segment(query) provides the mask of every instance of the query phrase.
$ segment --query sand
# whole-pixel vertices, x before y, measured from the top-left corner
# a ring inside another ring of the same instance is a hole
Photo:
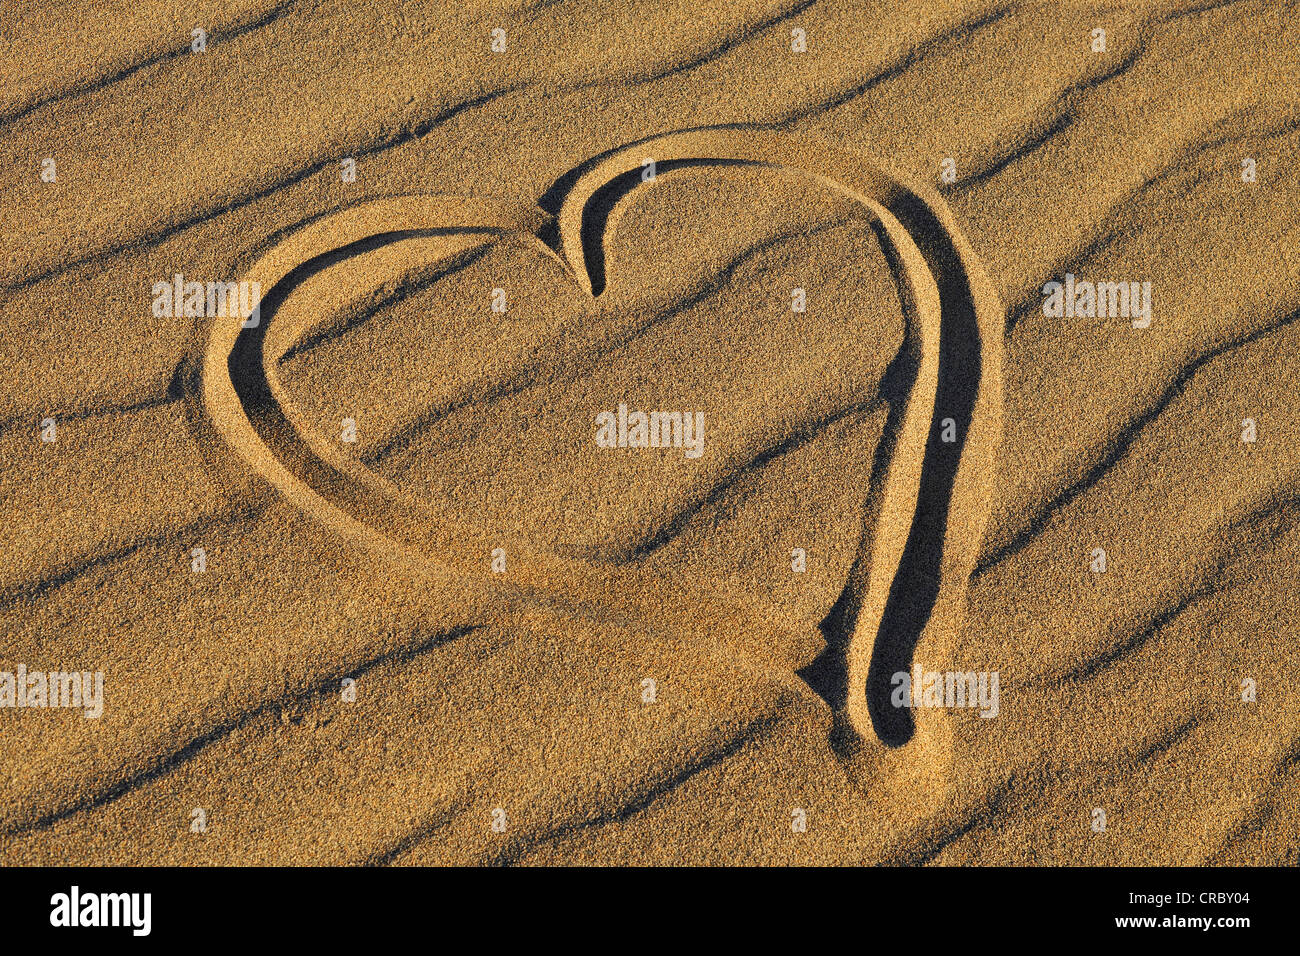
[[[1275,864],[1300,862],[1300,365],[1300,101],[1294,87],[1300,10],[1281,0],[1143,3],[733,2],[461,4],[288,2],[39,4],[22,0],[0,10],[0,502],[0,860],[2,864]],[[5,706],[4,674],[102,674],[102,714],[75,707]],[[159,313],[158,297],[175,280],[258,284],[257,319]],[[1150,314],[1043,309],[1052,283],[1150,283]],[[898,698],[899,675],[927,675],[966,674],[993,699]],[[692,436],[636,448],[635,413],[659,411],[703,426]]]

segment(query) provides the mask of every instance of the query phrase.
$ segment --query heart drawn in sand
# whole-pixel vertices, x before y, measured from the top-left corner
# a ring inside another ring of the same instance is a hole
[[[608,214],[612,201],[638,187],[645,156],[661,167],[749,166],[797,173],[860,204],[879,226],[884,248],[898,278],[906,326],[902,347],[885,378],[891,411],[872,474],[863,477],[881,490],[879,503],[834,616],[841,630],[846,683],[839,723],[851,748],[900,744],[913,737],[912,712],[889,707],[890,675],[910,669],[912,650],[927,627],[954,631],[985,523],[1000,425],[1000,371],[1004,311],[991,283],[940,197],[856,155],[768,130],[712,128],[656,136],[604,154],[563,175],[548,194],[559,198],[554,219],[536,207],[454,196],[413,195],[366,202],[316,219],[277,242],[241,277],[263,289],[260,322],[216,323],[202,363],[202,399],[207,419],[248,468],[323,525],[407,574],[482,579],[491,575],[488,557],[495,545],[487,531],[437,505],[411,502],[395,485],[342,453],[335,443],[297,424],[276,367],[305,331],[296,322],[276,319],[277,306],[294,287],[329,266],[387,243],[437,235],[515,235],[562,266],[586,295],[599,296],[605,287],[605,235],[615,227]],[[510,574],[493,576],[504,600],[527,600],[581,614],[585,593],[598,583],[604,590],[622,572],[512,542]],[[743,595],[714,592],[667,623],[689,634],[712,636],[756,627]],[[663,625],[668,609],[632,584],[618,613]],[[938,436],[947,418],[955,425],[956,441],[944,442]]]

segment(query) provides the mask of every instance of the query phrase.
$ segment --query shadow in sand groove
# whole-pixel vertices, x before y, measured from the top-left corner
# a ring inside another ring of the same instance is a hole
[[[644,181],[639,156],[654,157],[657,171],[712,166],[753,166],[802,175],[860,202],[872,221],[898,280],[908,326],[903,345],[882,379],[881,393],[891,407],[885,434],[874,460],[869,487],[882,492],[879,520],[867,519],[845,588],[822,626],[827,650],[799,675],[838,712],[846,712],[859,741],[869,732],[891,748],[910,741],[915,730],[910,710],[890,705],[892,675],[911,668],[915,649],[943,594],[946,578],[953,579],[948,591],[964,590],[987,512],[987,472],[1000,412],[997,365],[985,357],[1000,352],[1000,304],[985,281],[976,292],[971,277],[980,267],[937,196],[928,196],[869,163],[846,155],[809,161],[809,152],[799,142],[760,131],[693,130],[632,144],[568,175],[564,187],[579,193],[587,182],[584,201],[559,206],[559,245],[595,296],[606,287],[604,243],[616,205]],[[943,425],[950,418],[951,442],[942,441]],[[966,456],[972,434],[981,448]]]
[[[827,641],[826,651],[800,674],[833,708],[843,707],[842,693],[865,692],[873,726],[881,742],[894,747],[907,743],[915,732],[911,710],[891,704],[893,674],[911,671],[914,652],[939,597],[943,559],[958,468],[971,426],[981,378],[982,360],[974,297],[945,230],[921,203],[913,201],[895,210],[901,222],[908,226],[938,282],[942,312],[938,387],[936,393],[934,422],[927,439],[915,516],[876,634],[865,688],[847,688],[843,655],[864,611],[861,582],[870,571],[869,522],[845,587],[821,626]],[[906,348],[897,355],[882,378],[881,393],[890,407],[885,439],[877,449],[871,487],[877,487],[896,449],[897,421],[908,398],[908,382],[916,375]],[[953,441],[942,441],[943,421],[952,418]]]
[[[323,524],[417,573],[462,574],[478,564],[482,532],[470,519],[414,506],[387,483],[322,440],[301,432],[287,419],[274,369],[302,330],[272,321],[287,291],[332,265],[399,239],[457,234],[520,235],[540,252],[561,261],[584,292],[596,297],[605,287],[605,249],[617,203],[642,183],[642,157],[653,156],[658,170],[740,165],[802,176],[859,203],[875,230],[896,277],[906,328],[902,347],[883,377],[882,392],[891,407],[884,441],[864,482],[876,492],[843,593],[824,625],[828,651],[801,675],[837,711],[837,721],[858,744],[876,740],[896,748],[914,735],[910,712],[889,707],[890,679],[897,670],[908,670],[921,634],[951,598],[956,608],[976,558],[988,507],[988,489],[1000,418],[999,357],[1003,327],[1002,306],[941,199],[859,156],[765,130],[707,129],[673,133],[626,145],[566,173],[542,200],[557,211],[550,221],[542,211],[466,197],[410,196],[376,200],[327,217],[287,236],[252,267],[251,274],[266,292],[260,325],[239,330],[217,324],[203,361],[203,399],[212,427],[250,467]],[[515,589],[535,595],[562,595],[579,607],[589,585],[602,582],[605,571],[519,542]],[[694,604],[690,620],[675,618],[675,626],[717,637],[756,626],[739,603],[721,594]],[[627,597],[629,611],[653,611],[662,624],[665,611],[650,595],[645,603]],[[940,431],[951,418],[956,441],[941,442]]]

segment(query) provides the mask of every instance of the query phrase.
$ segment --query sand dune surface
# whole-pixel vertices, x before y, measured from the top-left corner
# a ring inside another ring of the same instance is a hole
[[[1279,864],[1300,862],[1300,309],[1300,102],[1294,83],[1300,12],[1292,0],[1172,0],[1135,4],[816,0],[354,4],[326,1],[19,3],[0,10],[0,502],[0,860],[6,864]],[[31,696],[34,673],[85,676],[86,707]],[[251,314],[216,314],[211,284],[253,296]]]

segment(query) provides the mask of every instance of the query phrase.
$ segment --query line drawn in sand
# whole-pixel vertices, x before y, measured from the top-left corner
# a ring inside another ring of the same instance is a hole
[[[799,674],[835,711],[833,738],[845,761],[898,762],[889,752],[903,750],[944,765],[946,741],[939,718],[889,706],[890,675],[909,670],[921,637],[934,632],[939,648],[953,648],[989,508],[1001,414],[1003,304],[941,197],[858,155],[763,128],[715,127],[659,135],[620,147],[568,171],[542,198],[540,206],[463,197],[420,195],[373,200],[325,215],[291,232],[262,255],[243,279],[260,282],[264,296],[258,325],[216,322],[202,362],[202,399],[206,420],[257,476],[328,528],[410,573],[484,577],[492,544],[485,531],[440,505],[406,500],[395,485],[342,453],[334,442],[306,427],[278,376],[279,361],[299,340],[305,319],[276,321],[277,308],[294,287],[321,271],[358,254],[406,239],[439,236],[516,237],[560,264],[584,292],[595,298],[605,289],[605,240],[617,227],[622,201],[642,184],[643,158],[652,156],[659,171],[685,167],[750,166],[800,174],[859,203],[872,221],[898,282],[906,327],[902,345],[879,386],[890,412],[869,480],[879,507],[866,517],[860,545],[841,596],[823,624],[827,652]],[[593,585],[605,590],[623,572],[522,545],[512,545],[509,581],[494,582],[504,599],[609,618],[608,601],[597,613],[583,595]],[[679,613],[630,587],[619,613],[708,638],[755,628],[742,595],[715,593]],[[940,442],[940,422],[955,421],[957,441]]]

